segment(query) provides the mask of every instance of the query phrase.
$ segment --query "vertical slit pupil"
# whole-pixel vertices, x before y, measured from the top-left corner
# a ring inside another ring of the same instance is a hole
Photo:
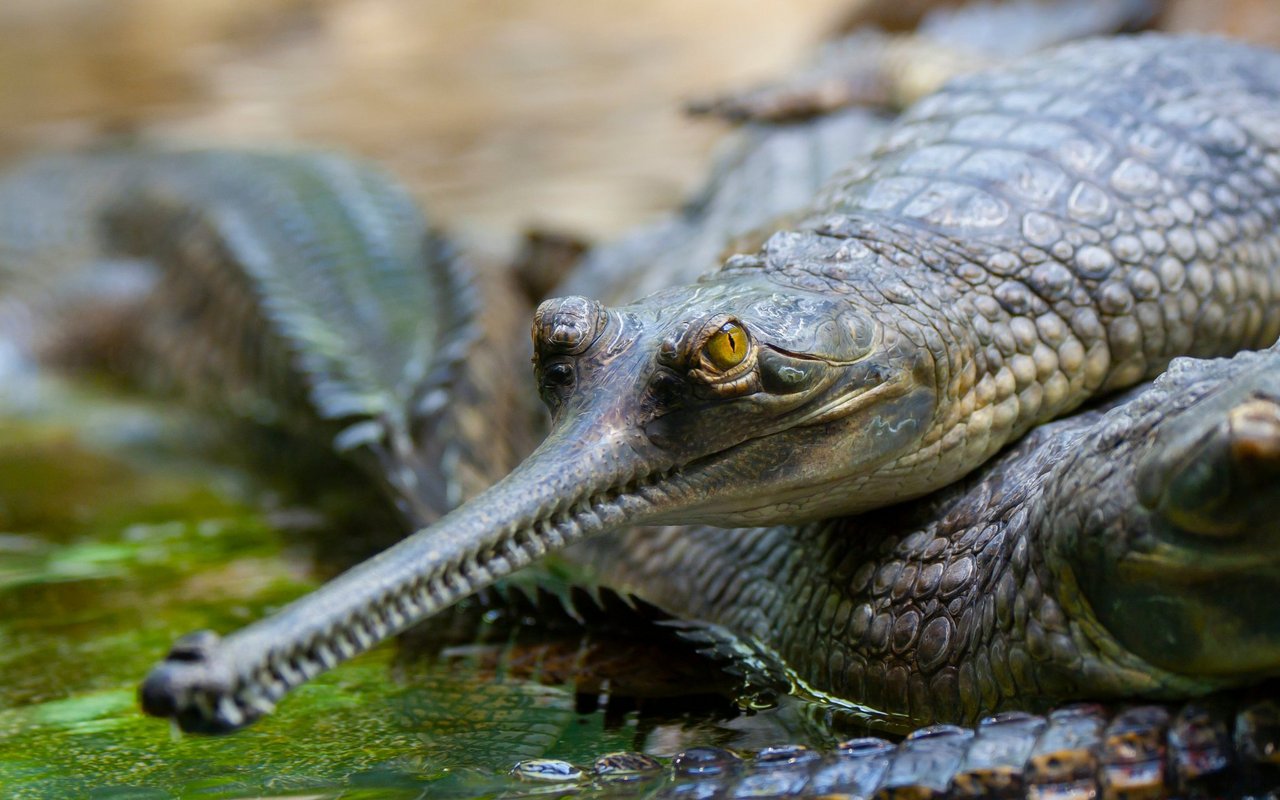
[[[741,326],[733,322],[727,322],[721,326],[703,347],[703,355],[717,370],[728,370],[743,362],[746,354],[748,342],[746,333]]]

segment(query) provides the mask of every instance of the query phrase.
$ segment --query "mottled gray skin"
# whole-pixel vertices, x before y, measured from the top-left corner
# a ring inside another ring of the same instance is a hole
[[[862,703],[892,716],[877,723],[895,729],[936,721],[969,723],[1000,709],[1041,710],[1069,700],[1142,697],[1178,698],[1251,682],[1280,670],[1280,446],[1280,347],[1223,360],[1178,359],[1153,385],[1107,411],[1090,411],[1040,427],[972,477],[918,502],[815,524],[727,531],[711,528],[642,529],[593,541],[579,551],[604,583],[657,603],[677,616],[710,621],[774,650],[811,689]]]
[[[1155,375],[1177,354],[1214,355],[1272,343],[1280,333],[1280,55],[1222,41],[1146,36],[1076,45],[998,72],[961,79],[905,114],[876,152],[821,197],[807,225],[773,236],[758,255],[732,258],[712,277],[611,310],[578,296],[545,303],[534,318],[535,368],[554,426],[541,447],[495,487],[433,525],[278,613],[223,640],[205,633],[183,641],[142,687],[144,708],[197,731],[234,729],[270,710],[289,688],[544,554],[591,535],[632,523],[791,524],[863,511],[923,494],[955,481],[1032,427],[1088,400]]]

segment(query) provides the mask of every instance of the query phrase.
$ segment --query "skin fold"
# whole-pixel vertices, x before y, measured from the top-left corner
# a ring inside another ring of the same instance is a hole
[[[1280,56],[1223,41],[1149,36],[1084,43],[959,81],[920,102],[891,127],[874,154],[856,163],[819,195],[807,219],[698,282],[610,309],[580,295],[544,302],[534,320],[535,373],[554,425],[546,440],[501,482],[436,523],[264,621],[222,639],[207,631],[182,640],[140,689],[144,709],[194,731],[232,730],[268,712],[289,688],[540,556],[592,535],[630,524],[709,524],[728,527],[794,524],[856,513],[926,494],[959,479],[1025,432],[1090,400],[1156,375],[1177,355],[1213,356],[1271,344],[1280,334],[1280,278],[1276,271],[1280,209]]]

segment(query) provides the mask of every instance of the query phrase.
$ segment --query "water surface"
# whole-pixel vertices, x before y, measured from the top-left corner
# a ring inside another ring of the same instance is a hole
[[[227,632],[258,618],[314,586],[360,551],[341,539],[358,534],[364,494],[307,498],[286,482],[251,470],[234,453],[249,436],[167,403],[41,378],[24,386],[7,379],[0,417],[0,786],[5,797],[418,797],[482,797],[531,791],[506,775],[517,760],[547,756],[585,764],[608,751],[639,750],[666,757],[691,744],[731,745],[748,749],[785,740],[830,741],[824,730],[781,714],[740,717],[726,701],[631,699],[625,693],[602,691],[587,673],[644,674],[650,657],[655,685],[670,668],[661,652],[644,650],[626,630],[589,648],[572,631],[539,639],[534,625],[512,634],[499,621],[470,630],[466,619],[428,622],[412,648],[388,644],[298,689],[269,717],[241,733],[215,738],[183,735],[138,711],[135,685],[178,635],[204,627]],[[544,571],[538,580],[562,584],[565,576]]]

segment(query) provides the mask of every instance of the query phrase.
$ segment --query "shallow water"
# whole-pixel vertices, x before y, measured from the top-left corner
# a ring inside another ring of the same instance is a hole
[[[344,564],[330,540],[347,536],[323,513],[223,456],[226,430],[170,405],[42,379],[26,385],[8,375],[0,424],[0,792],[4,797],[417,797],[482,797],[530,790],[506,775],[517,760],[547,756],[585,764],[611,750],[639,750],[665,756],[697,743],[753,748],[782,741],[827,742],[830,736],[791,709],[742,718],[725,702],[630,701],[617,692],[579,691],[570,680],[587,672],[580,639],[564,642],[477,628],[478,644],[453,636],[436,647],[385,645],[295,691],[274,714],[244,732],[216,738],[181,735],[138,711],[134,687],[177,636],[198,628],[229,631],[269,612]],[[644,653],[628,648],[626,670],[645,672]],[[665,669],[657,651],[652,672]],[[594,652],[611,652],[608,640]]]

